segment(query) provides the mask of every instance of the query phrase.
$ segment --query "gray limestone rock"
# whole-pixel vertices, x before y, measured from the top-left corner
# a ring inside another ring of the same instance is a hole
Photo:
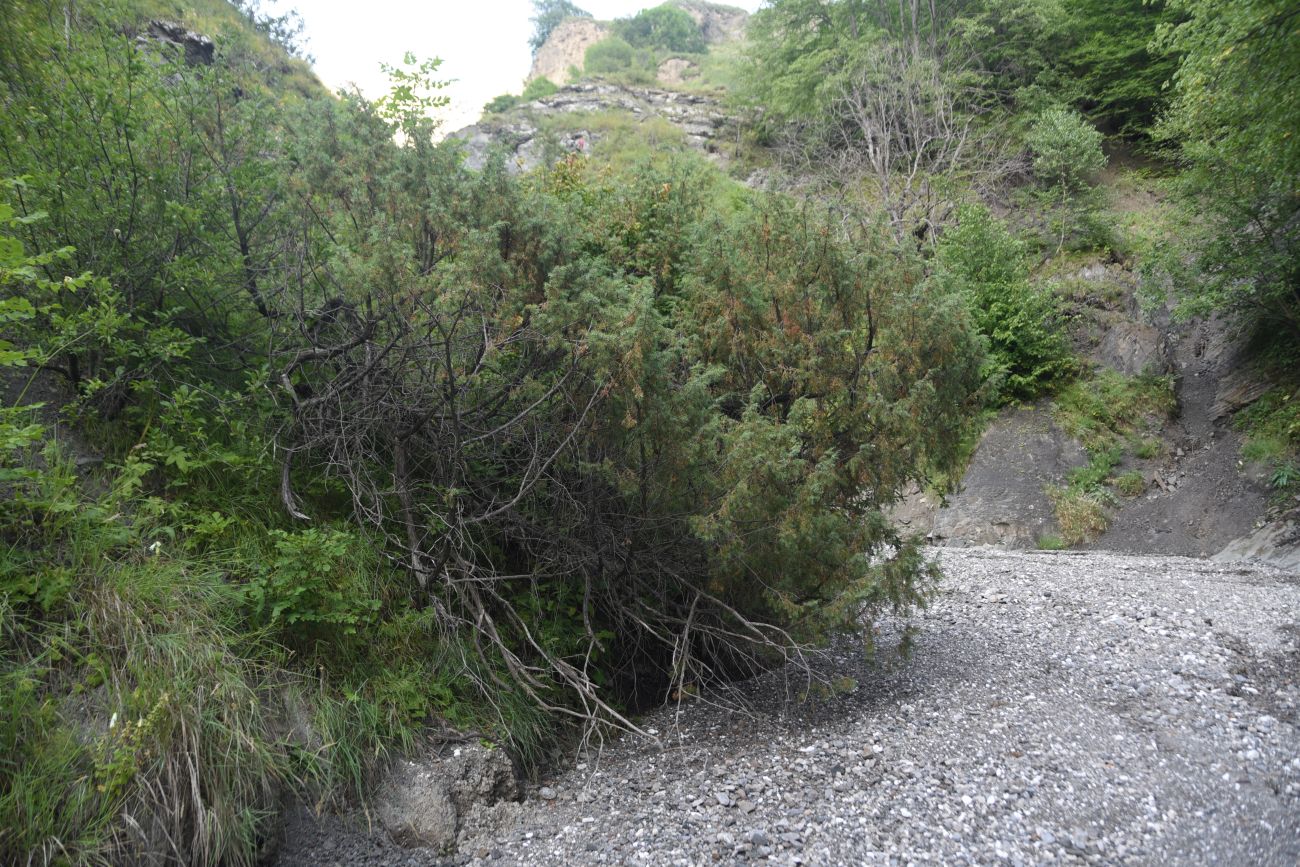
[[[1117,317],[1108,323],[1093,353],[1093,358],[1102,364],[1128,376],[1151,374],[1161,375],[1167,373],[1170,368],[1165,339],[1159,330],[1149,325],[1121,317]]]
[[[1259,563],[1300,574],[1300,516],[1294,514],[1288,519],[1281,519],[1269,522],[1254,531],[1231,542],[1210,559],[1218,562],[1246,561]]]
[[[459,836],[465,836],[483,824],[499,825],[511,808],[506,805],[521,799],[522,791],[511,760],[502,750],[488,748],[478,744],[464,744],[453,748],[447,747],[415,759],[398,761],[391,767],[378,788],[373,805],[380,823],[393,839],[403,846],[433,849],[442,852],[454,850]]]
[[[403,760],[399,762],[390,770],[375,799],[374,808],[380,823],[396,842],[405,847],[425,847],[443,852],[455,845],[457,814],[447,782],[438,768],[423,762]]]
[[[551,126],[555,157],[567,154],[587,155],[599,151],[600,137],[591,133],[576,116],[567,127],[566,116],[608,111],[623,111],[637,121],[660,117],[680,129],[688,145],[720,159],[723,142],[732,119],[716,99],[702,94],[684,93],[662,88],[627,86],[602,82],[589,82],[568,86],[547,97],[525,104],[503,114],[487,115],[475,124],[449,134],[448,138],[462,142],[467,167],[478,171],[485,165],[493,148],[501,148],[505,153],[507,169],[513,173],[524,173],[539,167],[547,156],[547,137],[542,134],[542,125]]]
[[[933,534],[946,544],[963,545],[989,544],[1017,548],[1035,547],[1041,537],[1058,532],[1053,510],[1045,488],[1062,482],[1070,469],[1087,463],[1087,457],[1081,445],[1058,428],[1045,407],[1009,409],[993,422],[982,438],[963,481],[962,490],[935,516]]]

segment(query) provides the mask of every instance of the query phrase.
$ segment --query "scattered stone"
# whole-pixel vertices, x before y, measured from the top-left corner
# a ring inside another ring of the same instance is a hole
[[[450,748],[432,749],[423,758],[398,760],[389,769],[379,786],[373,804],[380,825],[402,846],[448,850],[456,847],[461,825],[471,821],[478,828],[494,828],[509,816],[514,803],[523,797],[510,757],[501,749],[490,749],[478,743],[468,743]]]
[[[986,548],[935,550],[947,575],[929,608],[909,619],[884,617],[877,622],[877,666],[867,662],[857,641],[834,642],[813,664],[825,682],[851,676],[860,686],[852,695],[800,698],[781,670],[745,682],[743,712],[706,700],[653,711],[641,723],[664,733],[658,744],[624,736],[549,784],[558,797],[518,806],[484,843],[463,843],[477,816],[457,814],[461,859],[475,865],[602,864],[895,864],[1240,864],[1287,867],[1300,863],[1300,756],[1296,738],[1300,693],[1293,662],[1300,647],[1300,583],[1281,571],[1181,558],[1001,551]],[[291,831],[276,867],[363,864],[373,867],[442,867],[448,849],[398,849],[383,836],[367,836],[364,816],[347,825],[327,818]],[[444,820],[453,792],[434,783],[415,787]],[[910,625],[917,628],[910,656],[891,652]]]

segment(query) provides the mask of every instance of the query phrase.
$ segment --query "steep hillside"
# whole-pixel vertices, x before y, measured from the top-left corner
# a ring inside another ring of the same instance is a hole
[[[19,0],[0,19],[0,864],[264,864],[288,829],[284,862],[743,860],[856,861],[918,851],[940,861],[1043,860],[1294,863],[1295,581],[1278,571],[1170,558],[1174,551],[1227,556],[1296,565],[1300,478],[1299,103],[1292,0],[955,0],[943,3],[770,0],[753,17],[698,2],[669,2],[611,22],[592,22],[569,0],[536,0],[532,45],[568,68],[492,100],[480,124],[440,140],[438,63],[407,56],[383,98],[324,96],[296,55],[294,23],[241,4]],[[667,726],[682,740],[712,739],[685,772],[661,761]],[[1158,553],[940,551],[926,542]],[[569,775],[556,770],[586,747],[598,748]]]
[[[215,51],[225,52],[228,63],[248,64],[259,71],[269,86],[279,94],[313,98],[328,95],[328,91],[313,72],[309,58],[302,56],[297,43],[302,24],[294,12],[278,15],[261,11],[261,4],[250,0],[235,4],[227,0],[122,0],[110,13],[124,30],[149,38],[186,44],[207,40]],[[204,48],[204,60],[211,58]]]
[[[687,148],[706,155],[722,166],[736,154],[737,122],[717,96],[655,87],[598,82],[583,82],[565,86],[552,94],[504,112],[487,115],[476,124],[453,133],[449,137],[464,141],[468,166],[481,169],[493,149],[503,151],[510,172],[528,172],[551,163],[567,153],[599,158],[624,158],[631,152],[651,152]]]
[[[1270,389],[1270,376],[1252,360],[1248,337],[1221,316],[1188,319],[1175,316],[1172,297],[1154,297],[1143,289],[1142,261],[1106,253],[1049,257],[1040,269],[1068,305],[1067,327],[1075,353],[1089,366],[1091,380],[1029,405],[1004,408],[983,433],[957,491],[944,500],[934,493],[912,492],[896,514],[911,529],[942,545],[995,545],[1014,548],[1073,546],[1124,552],[1257,560],[1293,569],[1300,543],[1294,498],[1277,495],[1268,462],[1251,458],[1249,436],[1233,418]],[[1122,248],[1134,249],[1141,233],[1170,231],[1168,206],[1159,171],[1121,151],[1102,178],[1107,220],[1128,236],[1116,239]]]
[[[534,56],[527,82],[545,77],[558,85],[572,83],[574,70],[581,77],[588,48],[616,34],[614,23],[574,17],[566,19],[554,28]],[[701,0],[671,0],[658,8],[677,9],[686,13],[697,27],[705,46],[714,46],[741,39],[749,16],[744,10]],[[659,65],[670,64],[669,68],[692,64],[691,59],[664,57]]]
[[[522,96],[504,95],[490,103],[478,123],[450,133],[448,138],[464,142],[469,167],[482,168],[492,151],[501,151],[507,170],[519,174],[552,164],[559,158],[571,154],[624,164],[652,154],[686,150],[704,155],[719,168],[744,182],[761,183],[772,157],[754,144],[735,110],[728,104],[727,84],[741,59],[743,33],[749,15],[740,9],[692,0],[675,0],[652,10],[679,13],[693,43],[684,51],[655,42],[652,34],[634,46],[623,39],[635,17],[611,23],[576,17],[558,23],[535,54],[532,73]],[[609,55],[600,52],[611,44],[617,48]],[[595,45],[597,51],[590,59],[586,52]]]

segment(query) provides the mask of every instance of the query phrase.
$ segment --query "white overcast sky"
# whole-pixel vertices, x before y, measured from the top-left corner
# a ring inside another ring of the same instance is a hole
[[[444,112],[446,130],[452,130],[476,121],[484,103],[500,93],[519,92],[532,60],[529,49],[531,0],[308,0],[280,0],[263,4],[268,9],[296,8],[305,21],[309,52],[316,57],[316,74],[333,90],[355,83],[367,97],[378,97],[386,90],[386,79],[379,67],[381,62],[398,63],[406,51],[413,51],[419,58],[442,57],[441,78],[455,80],[447,92],[453,102]],[[577,5],[604,20],[630,15],[660,0],[577,0]],[[755,11],[762,0],[730,0],[729,4]]]

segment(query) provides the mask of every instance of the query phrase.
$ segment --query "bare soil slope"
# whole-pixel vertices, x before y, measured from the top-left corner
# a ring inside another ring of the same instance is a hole
[[[1230,425],[1220,398],[1237,383],[1242,362],[1224,326],[1211,322],[1197,322],[1171,333],[1169,340],[1176,378],[1179,413],[1164,430],[1167,458],[1148,494],[1123,505],[1115,514],[1111,527],[1090,547],[1124,552],[1173,554],[1204,557],[1213,555],[1235,539],[1250,532],[1268,509],[1268,492],[1261,479],[1240,461],[1241,436]]]

